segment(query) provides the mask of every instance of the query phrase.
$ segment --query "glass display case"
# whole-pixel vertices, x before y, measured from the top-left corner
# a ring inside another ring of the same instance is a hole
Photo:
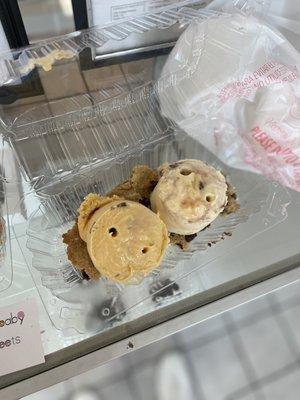
[[[38,305],[46,363],[0,377],[0,393],[4,397],[25,395],[51,385],[201,321],[299,279],[300,274],[299,233],[299,194],[255,173],[230,167],[189,136],[162,112],[161,99],[164,95],[164,106],[176,111],[177,104],[171,96],[165,96],[170,85],[177,85],[179,80],[193,83],[189,70],[175,77],[161,75],[168,55],[180,34],[195,20],[207,20],[221,13],[192,6],[171,6],[154,13],[44,41],[24,49],[3,53],[0,59],[1,77],[0,115],[1,127],[1,210],[0,291],[1,307],[33,297]],[[104,194],[120,183],[127,180],[133,167],[142,163],[154,168],[164,163],[186,158],[200,159],[220,169],[236,189],[240,209],[235,213],[219,218],[191,242],[187,251],[171,245],[160,268],[130,285],[115,284],[103,278],[95,282],[88,280],[68,259],[62,236],[74,223],[79,205],[89,192]],[[255,13],[262,2],[252,1],[246,10],[239,4],[239,10]]]

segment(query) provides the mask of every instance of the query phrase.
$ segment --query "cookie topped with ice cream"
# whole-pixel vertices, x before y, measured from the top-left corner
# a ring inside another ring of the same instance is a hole
[[[102,275],[116,282],[127,282],[134,281],[135,278],[147,275],[154,269],[160,265],[169,241],[167,228],[160,218],[148,208],[137,202],[121,199],[116,196],[110,197],[105,197],[95,194],[89,194],[79,208],[78,228],[82,240],[86,242],[88,252],[94,266]]]
[[[234,188],[226,182],[225,178],[221,172],[199,160],[187,159],[171,163],[165,163],[154,170],[144,165],[135,166],[129,179],[113,188],[106,196],[90,193],[83,200],[78,211],[78,218],[72,228],[63,235],[63,240],[66,244],[68,257],[74,266],[90,279],[98,279],[103,276],[117,283],[135,283],[155,269],[159,267],[169,243],[178,245],[182,250],[186,250],[190,241],[194,239],[200,231],[209,225],[221,213],[229,214],[239,209]]]

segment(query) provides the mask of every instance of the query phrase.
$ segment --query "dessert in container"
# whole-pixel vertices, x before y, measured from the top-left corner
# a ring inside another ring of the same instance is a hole
[[[19,114],[17,107],[2,104],[1,117],[3,138],[2,157],[4,168],[2,179],[6,202],[3,208],[3,217],[6,221],[5,262],[0,268],[0,275],[6,269],[7,281],[11,281],[14,268],[7,246],[10,235],[19,243],[26,264],[50,318],[56,328],[69,335],[89,334],[107,329],[113,325],[130,321],[164,306],[202,291],[201,270],[209,268],[210,263],[256,235],[260,234],[285,219],[290,198],[288,192],[284,187],[257,174],[227,166],[214,155],[162,114],[160,104],[160,94],[170,85],[176,85],[171,76],[149,79],[143,71],[135,75],[128,74],[129,85],[123,85],[122,77],[115,77],[102,81],[102,89],[94,92],[74,93],[59,99],[41,99],[34,104],[25,105]],[[151,272],[146,278],[138,277],[129,285],[116,284],[104,278],[94,282],[88,280],[69,262],[62,236],[74,223],[79,205],[88,193],[98,193],[103,195],[128,178],[134,165],[143,164],[155,168],[166,162],[174,162],[181,159],[198,159],[214,167],[225,175],[228,182],[235,187],[240,208],[236,213],[220,216],[191,242],[186,252],[175,246],[169,246],[160,267]],[[56,69],[59,65],[68,77],[68,68],[87,48],[102,56],[110,44],[114,50],[134,34],[146,40],[149,32],[159,34],[163,29],[174,39],[195,19],[217,18],[217,13],[194,8],[177,6],[168,8],[160,12],[103,28],[95,28],[54,39],[15,53],[13,58],[3,55],[0,64],[6,77],[1,86],[9,89],[25,79],[34,80],[37,69],[47,76],[57,77]],[[164,98],[164,106],[174,110],[176,103]],[[11,169],[10,165],[16,165],[17,172]]]

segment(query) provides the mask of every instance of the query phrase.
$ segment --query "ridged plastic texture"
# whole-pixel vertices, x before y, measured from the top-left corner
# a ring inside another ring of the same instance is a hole
[[[4,53],[0,60],[0,72],[2,77],[6,77],[6,82],[11,83],[12,80],[18,80],[32,70],[36,65],[40,65],[41,58],[48,58],[49,62],[45,68],[48,68],[55,61],[76,56],[85,48],[95,49],[103,46],[109,41],[119,41],[123,40],[132,34],[143,34],[151,30],[160,29],[165,29],[177,23],[181,25],[189,24],[194,18],[203,19],[219,13],[208,9],[197,9],[201,2],[194,0],[182,1],[154,13],[148,13],[139,17],[135,17],[125,21],[111,23],[104,27],[96,27],[63,36],[42,41],[38,44],[28,47],[22,51],[14,51],[14,57],[10,57],[11,53]],[[266,7],[267,0],[235,0],[231,2],[231,10],[239,11],[248,14],[261,13]]]
[[[193,286],[188,295],[201,290],[201,281],[197,281],[197,272],[206,266],[210,252],[205,250],[213,244],[224,240],[224,246],[233,239],[235,246],[285,219],[288,197],[286,191],[255,174],[244,172],[227,167],[198,143],[181,132],[169,135],[157,143],[146,146],[141,152],[136,151],[129,156],[122,157],[100,168],[96,167],[85,173],[76,175],[51,187],[48,192],[40,195],[40,205],[30,217],[27,232],[28,240],[27,245],[33,254],[32,267],[39,271],[38,286],[49,289],[59,301],[55,303],[58,308],[53,312],[53,304],[45,302],[50,315],[55,315],[55,325],[59,328],[74,328],[80,332],[85,332],[87,322],[84,317],[90,318],[93,308],[100,298],[104,301],[106,294],[113,290],[118,301],[124,306],[118,308],[118,313],[125,313],[132,307],[149,297],[149,291],[155,281],[160,283],[156,292],[152,287],[151,296],[158,295],[171,281],[179,284],[190,273]],[[231,183],[235,185],[241,209],[233,214],[218,217],[209,228],[200,233],[190,244],[188,251],[183,251],[176,246],[170,246],[160,268],[152,273],[149,277],[134,281],[140,285],[129,286],[115,285],[102,278],[95,283],[84,280],[80,273],[73,267],[66,255],[66,248],[62,241],[62,234],[72,226],[77,215],[77,210],[84,196],[90,192],[105,193],[121,182],[127,179],[133,166],[143,164],[155,167],[166,161],[178,160],[184,158],[198,158],[223,171]],[[255,230],[244,236],[242,226],[250,218],[256,221]],[[79,318],[64,318],[62,310],[69,315],[74,315],[76,309],[81,310]],[[95,329],[103,329],[102,321],[98,327],[95,321]],[[193,262],[196,268],[192,268]],[[182,296],[188,296],[186,292]]]
[[[163,11],[133,18],[124,22],[114,23],[105,27],[96,27],[74,33],[56,38],[43,41],[37,45],[30,46],[22,51],[16,51],[14,54],[18,56],[14,59],[9,59],[8,55],[4,53],[4,57],[0,58],[1,76],[6,77],[6,82],[11,83],[11,80],[17,80],[26,75],[36,66],[41,65],[41,62],[45,61],[44,65],[46,69],[50,68],[53,63],[58,60],[71,58],[78,55],[84,48],[97,49],[103,46],[109,41],[120,41],[125,39],[132,34],[141,34],[156,29],[165,29],[177,23],[185,25],[189,23],[196,18],[206,18],[218,13],[208,10],[199,10],[188,7],[173,6]],[[184,3],[198,3],[192,1]],[[241,10],[245,7],[243,3]]]
[[[208,267],[213,253],[205,250],[209,243],[220,240],[225,232],[234,234],[215,247],[223,247],[223,242],[237,245],[262,232],[285,219],[289,199],[284,189],[256,175],[227,168],[197,143],[177,130],[175,124],[162,116],[159,101],[159,93],[169,85],[177,85],[171,76],[163,82],[145,82],[141,76],[130,77],[135,88],[129,91],[117,82],[110,86],[110,91],[103,90],[93,97],[89,93],[46,102],[38,106],[30,106],[27,111],[12,118],[3,113],[2,131],[24,175],[2,175],[4,187],[3,193],[20,191],[20,198],[13,211],[11,203],[8,210],[3,208],[3,215],[6,222],[5,255],[5,260],[0,267],[0,290],[9,287],[12,279],[12,264],[9,236],[24,237],[24,231],[18,225],[26,225],[27,246],[31,257],[25,258],[50,318],[58,329],[66,330],[70,329],[83,333],[105,329],[113,323],[120,323],[150,312],[158,307],[189,296],[203,290],[199,274],[200,269]],[[187,157],[201,159],[226,172],[231,183],[236,187],[241,207],[239,212],[230,216],[219,217],[211,227],[200,234],[190,245],[189,251],[184,252],[176,248],[170,248],[161,268],[138,284],[127,287],[111,284],[103,279],[95,283],[85,281],[68,260],[61,236],[74,222],[77,208],[85,195],[91,191],[104,193],[115,185],[128,178],[132,167],[140,162],[155,167],[165,161],[173,161]],[[3,57],[0,62],[8,84],[13,83],[30,74],[35,66],[41,68],[41,60],[47,60],[46,69],[77,56],[84,48],[101,49],[106,43],[124,40],[131,35],[142,35],[153,30],[166,29],[171,26],[181,28],[189,24],[195,18],[215,18],[216,13],[187,7],[174,7],[161,12],[133,19],[128,22],[102,28],[94,28],[45,42]],[[239,0],[237,7],[249,13],[249,2]],[[242,229],[250,219],[253,223],[247,231]],[[184,72],[182,78],[178,73],[176,79],[190,79]],[[137,303],[140,309],[133,314],[130,312]],[[167,107],[177,107],[170,98]],[[49,117],[49,107],[52,113]]]
[[[83,49],[88,48],[93,50],[101,47],[109,41],[120,41],[125,39],[132,34],[143,34],[149,31],[159,29],[166,29],[175,24],[185,25],[190,23],[195,18],[202,19],[219,14],[218,12],[207,9],[197,9],[202,2],[195,0],[188,1],[180,1],[176,4],[163,8],[157,12],[153,13],[149,13],[123,21],[118,23],[114,22],[104,27],[96,27],[62,36],[41,41],[40,43],[28,47],[23,50],[3,53],[0,59],[0,76],[2,76],[2,82],[5,83],[4,77],[6,77],[6,82],[10,83],[14,80],[17,80],[26,75],[36,66],[41,64],[41,58],[49,60],[45,68],[47,68],[56,61],[78,55]],[[256,14],[261,15],[263,11],[267,10],[268,0],[235,0],[228,2],[230,11],[238,11],[245,14]]]
[[[94,106],[80,108],[76,111],[34,123],[21,125],[15,129],[16,136],[11,139],[11,143],[19,157],[19,161],[30,181],[39,179],[39,187],[43,186],[61,176],[67,173],[74,173],[82,167],[88,167],[98,161],[104,161],[129,151],[134,147],[156,140],[167,132],[174,124],[162,116],[155,87],[151,83],[128,93],[124,93],[113,99],[109,99]]]
[[[122,153],[134,146],[155,140],[166,132],[172,123],[160,115],[157,92],[164,89],[159,85],[150,84],[130,92],[117,84],[110,88],[110,93],[103,92],[94,96],[87,94],[72,96],[66,99],[52,100],[30,108],[15,118],[7,118],[7,114],[2,116],[2,132],[15,150],[21,166],[28,181],[41,181],[34,187],[41,187],[65,174],[73,172],[92,163],[105,160]],[[2,76],[9,75],[2,85],[10,85],[30,76],[31,71],[36,67],[49,72],[57,62],[62,63],[66,61],[65,79],[68,79],[67,61],[78,57],[82,50],[89,48],[94,52],[104,48],[105,44],[121,42],[134,35],[141,37],[150,32],[166,31],[172,26],[178,34],[195,19],[200,20],[217,17],[221,13],[209,10],[193,8],[197,1],[183,2],[159,12],[142,16],[101,28],[96,27],[54,39],[44,41],[39,44],[0,58],[0,63],[3,67]],[[248,13],[256,7],[262,7],[263,2],[242,0],[232,2],[233,9]],[[134,116],[133,120],[127,117],[123,125],[124,113]],[[147,125],[147,131],[141,129],[142,119]],[[184,72],[182,78],[178,73],[176,79],[189,79]],[[165,84],[176,84],[171,77]],[[170,108],[175,107],[170,97]],[[138,77],[134,77],[135,86],[137,86]],[[181,7],[182,3],[189,5]],[[146,119],[145,115],[152,115]]]

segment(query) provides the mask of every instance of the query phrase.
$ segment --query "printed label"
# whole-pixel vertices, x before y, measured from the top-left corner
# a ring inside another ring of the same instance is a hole
[[[266,176],[273,180],[277,180],[283,184],[296,190],[300,191],[300,157],[295,151],[295,146],[290,145],[288,141],[283,139],[289,134],[278,124],[279,123],[270,118],[263,127],[257,125],[251,129],[249,138],[252,138],[258,147],[246,145],[246,151],[247,155],[245,159],[246,162],[251,165]],[[280,140],[276,137],[276,133],[280,133]]]
[[[292,150],[292,149],[287,146],[282,146],[275,140],[269,136],[267,132],[263,131],[258,125],[251,130],[252,136],[261,147],[268,153],[276,155],[281,156],[282,160],[287,164],[290,164],[296,166],[300,166],[300,159]]]
[[[252,96],[258,88],[268,86],[275,83],[291,82],[296,80],[298,77],[297,69],[294,67],[280,64],[275,61],[269,61],[261,66],[251,73],[246,73],[242,79],[231,82],[221,89],[218,95],[219,99],[224,103],[231,98],[248,98]]]
[[[38,364],[45,362],[41,340],[40,329],[38,321],[38,313],[36,304],[34,299],[24,301],[22,304],[14,304],[6,307],[0,308],[0,376]]]

